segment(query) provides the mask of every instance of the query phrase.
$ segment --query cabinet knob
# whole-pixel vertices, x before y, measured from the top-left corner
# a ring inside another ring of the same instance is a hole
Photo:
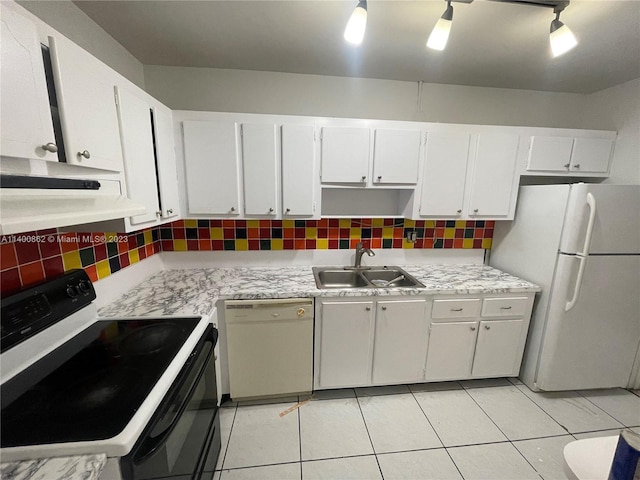
[[[490,326],[489,325],[485,325],[484,327],[486,330],[490,330]]]
[[[371,309],[372,308],[368,306],[366,307],[365,308],[366,311],[370,311]]]
[[[387,307],[385,306],[383,306],[381,307],[383,311],[386,311],[387,309]]]
[[[269,208],[269,213],[273,213],[274,211],[274,209],[273,208]]]
[[[458,209],[457,212],[457,214],[461,214],[462,213],[462,209]]]
[[[580,168],[580,164],[576,164],[575,163],[574,168],[579,169]]]
[[[362,176],[361,179],[362,182],[365,182],[366,180],[366,176]]]
[[[173,214],[174,210],[172,209],[168,209],[167,212],[169,214]]]
[[[88,150],[84,150],[84,151],[78,153],[77,155],[86,158],[84,159],[89,159],[91,155],[90,156],[90,152]]]
[[[235,212],[235,207],[231,207],[230,210],[230,212]]]
[[[569,168],[570,166],[570,164],[568,163],[566,164],[564,164],[564,168]]]
[[[476,327],[475,326],[471,326],[470,329],[471,331],[475,331],[476,329]]]
[[[285,214],[289,214],[291,210],[289,209],[291,208],[287,208],[285,211]]]
[[[475,212],[473,213],[478,213],[479,209],[477,209],[477,208],[473,210]]]
[[[378,183],[379,182],[382,180],[382,176],[378,176],[377,179]]]
[[[41,148],[46,151],[52,153],[56,153],[58,152],[58,148],[56,144],[51,142],[48,143],[43,145],[42,144]]]

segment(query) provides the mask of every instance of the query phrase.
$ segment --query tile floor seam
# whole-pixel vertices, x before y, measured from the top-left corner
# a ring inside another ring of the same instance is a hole
[[[415,396],[414,392],[411,390],[411,394],[418,405],[423,414],[440,442],[444,446],[442,446],[456,469],[462,478],[464,479],[462,473],[444,444],[437,431],[434,427],[431,421],[426,413],[422,407],[422,406]]]
[[[493,419],[482,407],[469,392],[465,389],[464,390],[465,392],[478,407],[489,419],[505,438],[509,441],[511,440],[509,438],[505,433],[497,424]],[[501,388],[499,387],[492,387],[495,388]],[[490,387],[485,387],[488,388]]]
[[[603,408],[599,406],[594,402],[590,400],[587,396],[583,395],[580,391],[576,390],[575,389],[575,393],[576,393],[593,405],[597,408],[601,410],[607,415],[622,425],[626,428],[631,428],[635,426],[636,425],[632,425],[628,426],[623,422],[615,417]],[[622,390],[626,390],[628,389],[624,389]]]
[[[510,441],[510,442],[512,446],[525,461],[530,465],[533,470],[540,478],[540,479],[544,480],[544,478],[541,474],[529,460],[517,447],[514,443],[515,442]]]
[[[222,461],[219,472],[220,471],[224,470],[224,463],[226,459],[226,455],[228,450],[228,447],[230,442],[231,436],[233,429],[233,425],[234,425],[238,407],[237,404],[232,408],[234,409],[233,418],[232,420],[228,438],[226,444]],[[226,407],[224,408],[228,408],[230,407]],[[218,414],[220,415],[220,411]]]
[[[384,476],[379,462],[377,456],[376,449],[373,442],[364,414],[361,407],[359,398],[357,395],[357,391],[355,391],[356,396],[356,400],[365,428],[371,444],[376,463],[380,472],[381,478],[384,480]],[[411,390],[408,388],[409,392]]]
[[[228,471],[245,470],[257,468],[261,468],[274,466],[285,465],[291,465],[300,464],[303,462],[297,461],[290,462],[283,462],[263,464],[254,465],[237,467],[227,468],[220,470],[221,472]]]

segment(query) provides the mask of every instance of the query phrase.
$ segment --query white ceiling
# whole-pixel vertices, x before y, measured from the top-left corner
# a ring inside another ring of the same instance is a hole
[[[143,64],[173,66],[209,67],[356,77],[581,93],[589,93],[640,77],[640,0],[574,0],[561,15],[561,20],[573,31],[579,42],[577,47],[563,56],[552,59],[549,45],[549,25],[554,16],[551,8],[484,0],[477,0],[470,4],[454,3],[453,27],[447,48],[441,53],[427,49],[425,43],[430,31],[446,6],[443,0],[420,1],[369,0],[367,31],[361,47],[349,46],[342,38],[344,28],[355,5],[356,0],[234,1],[76,1],[75,4],[124,46]]]

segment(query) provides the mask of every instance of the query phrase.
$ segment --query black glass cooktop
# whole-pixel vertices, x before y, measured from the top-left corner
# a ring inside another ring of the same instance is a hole
[[[121,432],[133,416],[198,323],[198,318],[99,321],[12,379],[2,385],[0,395],[2,405],[0,429],[0,446],[7,447],[40,444],[98,440],[110,438]]]

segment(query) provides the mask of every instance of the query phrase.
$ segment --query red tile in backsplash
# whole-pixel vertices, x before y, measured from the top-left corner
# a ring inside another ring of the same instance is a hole
[[[454,248],[463,248],[463,239],[461,238],[455,238],[454,241]]]
[[[174,250],[173,245],[173,241],[171,240],[162,240],[161,243],[161,250],[164,251],[172,251]]]
[[[481,249],[482,247],[482,239],[474,239],[473,242],[473,248],[476,249]]]
[[[249,250],[260,250],[260,241],[255,239],[249,239],[248,242],[248,246]]]
[[[197,251],[199,248],[199,241],[195,239],[191,239],[187,240],[187,250],[192,251]]]
[[[306,244],[306,240],[304,239],[295,239],[294,244],[294,249],[297,250],[305,250]]]
[[[329,249],[338,249],[339,247],[339,240],[337,239],[330,239],[329,242]]]
[[[62,257],[58,255],[43,260],[43,264],[44,270],[45,275],[48,280],[55,278],[63,273],[64,273],[64,267]]]
[[[19,267],[21,281],[24,286],[34,285],[45,280],[45,276],[43,268],[42,261],[38,260],[38,261],[31,263],[26,264]]]
[[[295,228],[295,238],[298,239],[304,239],[306,234],[306,229],[303,227],[297,227],[299,228]]]
[[[305,249],[310,250],[315,250],[316,248],[316,240],[312,239],[307,239],[305,245]]]
[[[137,252],[138,250],[138,254],[139,260],[142,260],[146,258],[146,252],[145,247],[138,247]]]
[[[221,240],[212,240],[212,250],[217,250],[215,251],[223,250],[224,248],[224,242]],[[251,240],[248,241],[251,242]]]
[[[383,225],[386,226],[393,226],[394,224],[394,219],[392,218],[385,218],[383,221]]]
[[[203,251],[210,251],[212,248],[211,241],[207,239],[202,239],[204,240],[198,240],[198,250]]]
[[[222,227],[222,220],[211,220],[210,223],[210,227]]]
[[[28,235],[24,235],[23,237],[25,241],[18,241],[14,243],[15,248],[18,262],[20,265],[35,261],[40,259],[40,253],[39,249],[38,242],[34,241],[26,241],[31,237]]]
[[[45,236],[45,241],[40,242],[39,246],[41,254],[41,258],[47,258],[62,254],[59,242],[56,234],[49,234]]]
[[[235,229],[233,228],[224,228],[223,231],[223,237],[226,241],[228,239],[232,240],[235,239]]]
[[[235,223],[235,228],[246,228],[246,220],[236,220]],[[280,220],[279,222],[281,222]]]
[[[128,253],[123,253],[125,254],[121,254],[118,256],[121,269],[126,267],[130,265],[130,261]]]
[[[94,249],[95,259],[96,263],[103,260],[107,259],[107,249],[106,244],[98,244],[93,247]]]
[[[403,239],[401,238],[394,238],[393,241],[392,246],[393,244],[393,248],[402,248]]]
[[[321,219],[317,221],[317,227],[320,228],[328,228],[329,226],[329,220],[327,219]]]
[[[235,221],[233,220],[223,220],[222,222],[222,226],[225,228],[235,228]]]
[[[21,288],[22,285],[21,282],[18,268],[12,268],[7,270],[0,272],[0,287],[3,295],[13,293]]]
[[[15,267],[18,265],[17,257],[16,256],[15,247],[13,243],[2,243],[0,246],[0,269],[4,270]]]
[[[339,238],[344,239],[348,239],[350,236],[350,229],[348,228],[340,228],[339,231]]]
[[[78,250],[78,238],[76,233],[65,232],[58,234],[58,239],[62,252],[65,253]]]
[[[328,238],[328,229],[326,228],[318,228],[317,233],[317,237],[323,239]]]
[[[292,239],[284,239],[283,242],[283,249],[286,250],[293,250],[294,248],[294,240]]]
[[[84,268],[84,269],[87,274],[92,282],[97,282],[98,280],[97,268],[95,264],[90,266]],[[127,256],[128,258],[128,255],[124,255]]]
[[[210,239],[210,229],[208,228],[198,228],[198,238],[201,239]]]
[[[380,238],[373,238],[371,239],[370,248],[373,249],[378,249],[382,248],[382,239]]]
[[[454,239],[445,239],[444,242],[444,248],[453,248],[454,246]]]
[[[186,237],[185,229],[183,228],[173,228],[172,230],[173,238],[176,239],[185,239]]]
[[[329,227],[339,227],[339,219],[329,219]]]

